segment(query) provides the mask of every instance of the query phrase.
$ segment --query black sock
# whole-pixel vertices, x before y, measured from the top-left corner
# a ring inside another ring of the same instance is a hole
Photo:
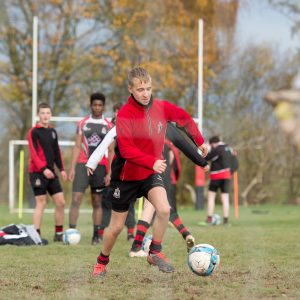
[[[77,225],[75,224],[69,224],[69,228],[71,228],[75,229]]]
[[[93,237],[97,237],[100,235],[98,234],[100,229],[101,229],[101,225],[94,225],[93,228]]]
[[[225,218],[224,216],[223,220],[223,224],[227,224],[229,220],[229,218]]]

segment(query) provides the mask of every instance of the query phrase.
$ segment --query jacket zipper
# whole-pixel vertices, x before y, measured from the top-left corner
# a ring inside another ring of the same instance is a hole
[[[149,129],[149,135],[151,136],[152,135],[152,131],[151,120],[149,114],[149,108],[147,108],[146,111],[147,118]]]

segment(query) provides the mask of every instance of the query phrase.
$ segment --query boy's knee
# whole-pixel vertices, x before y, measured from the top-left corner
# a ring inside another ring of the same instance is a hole
[[[168,206],[164,207],[163,207],[157,210],[156,213],[159,217],[163,218],[167,218],[168,219],[170,215],[170,207]]]

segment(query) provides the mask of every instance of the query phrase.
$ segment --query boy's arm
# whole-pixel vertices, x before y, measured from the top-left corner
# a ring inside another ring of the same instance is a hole
[[[168,121],[167,130],[167,135],[168,137],[176,147],[184,153],[186,157],[187,157],[197,165],[204,168],[204,167],[208,165],[208,164],[205,158],[204,158],[199,154],[198,149],[194,143],[193,140],[191,140],[189,136],[179,129],[173,124],[169,122]],[[187,141],[188,138],[191,142]]]
[[[173,121],[177,123],[177,126],[184,129],[186,133],[192,140],[202,152],[202,156],[204,157],[206,156],[208,152],[208,148],[206,144],[204,143],[204,139],[195,122],[194,121],[186,111],[179,107],[167,101],[163,101],[165,108],[165,112],[169,121]]]
[[[29,150],[31,158],[35,166],[42,172],[47,168],[47,163],[41,160],[40,157],[37,152],[38,146],[38,137],[34,130],[34,128],[31,128],[28,133],[27,137],[29,146]]]
[[[54,129],[56,136],[56,138],[54,147],[55,159],[55,163],[57,167],[60,171],[63,171],[64,169],[63,161],[61,152],[58,142],[58,138],[57,133]]]
[[[98,146],[94,151],[88,160],[85,166],[90,169],[95,170],[98,164],[101,160],[105,154],[109,146],[114,140],[114,139],[116,136],[116,129],[114,126],[105,136],[101,143]]]
[[[74,180],[75,174],[75,167],[81,150],[82,136],[81,134],[77,133],[76,136],[75,140],[75,144],[73,148],[72,157],[71,165],[69,173],[69,180],[72,181]]]

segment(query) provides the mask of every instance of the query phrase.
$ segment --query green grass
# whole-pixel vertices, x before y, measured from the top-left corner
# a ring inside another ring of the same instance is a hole
[[[168,227],[163,247],[165,252],[176,268],[176,272],[172,274],[165,274],[148,265],[145,258],[128,259],[129,244],[124,230],[120,236],[111,255],[107,276],[103,281],[92,278],[91,273],[100,248],[90,245],[92,228],[90,214],[80,214],[79,229],[82,235],[80,245],[68,246],[51,242],[53,234],[53,215],[47,214],[44,217],[42,230],[44,237],[49,239],[50,245],[42,247],[27,247],[5,246],[0,247],[0,299],[156,299],[264,299],[277,298],[300,299],[300,242],[300,207],[292,206],[262,206],[260,207],[241,207],[239,220],[233,220],[230,229],[219,226],[208,228],[198,227],[196,223],[205,218],[205,211],[195,211],[190,208],[181,209],[180,213],[186,225],[195,236],[198,243],[208,243],[213,245],[219,250],[221,257],[221,265],[211,277],[198,277],[189,270],[186,263],[186,250],[184,242],[174,228]],[[7,205],[0,207],[0,227],[12,223],[20,223],[16,214],[9,215]],[[20,222],[31,225],[31,215],[26,214]]]

